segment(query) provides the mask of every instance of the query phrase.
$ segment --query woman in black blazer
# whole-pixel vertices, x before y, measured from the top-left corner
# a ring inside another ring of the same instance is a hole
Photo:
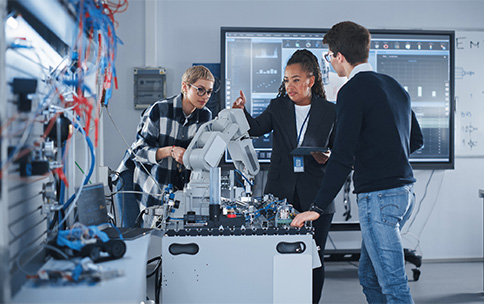
[[[296,51],[288,61],[277,98],[273,99],[263,113],[254,119],[247,111],[244,111],[250,126],[249,135],[254,136],[260,136],[273,131],[273,141],[271,161],[264,193],[270,193],[281,199],[285,198],[300,212],[307,211],[317,194],[325,173],[325,165],[330,153],[314,152],[309,155],[294,156],[290,154],[296,147],[327,147],[331,149],[335,133],[334,129],[336,116],[334,104],[327,101],[323,86],[321,73],[317,59],[312,52],[304,49]],[[315,230],[314,238],[320,249],[319,255],[323,264],[324,249],[328,233],[335,210],[333,202],[324,212],[318,220],[312,223]],[[324,281],[324,266],[313,270],[313,302],[318,304]],[[240,90],[240,95],[233,104],[233,108],[244,108],[246,101],[245,95]]]

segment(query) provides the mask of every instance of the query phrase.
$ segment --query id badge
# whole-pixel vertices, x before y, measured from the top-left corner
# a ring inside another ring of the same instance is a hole
[[[304,172],[304,165],[303,156],[293,156],[294,172]]]

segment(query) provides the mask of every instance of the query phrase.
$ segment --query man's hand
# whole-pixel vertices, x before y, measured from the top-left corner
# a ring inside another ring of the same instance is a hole
[[[291,223],[291,226],[295,227],[299,227],[299,228],[303,227],[304,223],[307,221],[312,221],[317,220],[320,216],[317,212],[313,211],[308,211],[301,213],[296,216]]]

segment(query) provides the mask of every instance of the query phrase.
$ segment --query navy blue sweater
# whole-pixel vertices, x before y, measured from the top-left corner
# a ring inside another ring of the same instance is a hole
[[[423,135],[411,107],[410,96],[398,82],[389,76],[374,72],[359,72],[344,85],[338,93],[336,108],[337,120],[336,135],[331,156],[328,162],[324,179],[319,192],[312,204],[324,210],[339,192],[348,174],[354,169],[353,178],[355,193],[368,192],[394,188],[415,182],[412,168],[409,162],[409,155],[423,145]]]

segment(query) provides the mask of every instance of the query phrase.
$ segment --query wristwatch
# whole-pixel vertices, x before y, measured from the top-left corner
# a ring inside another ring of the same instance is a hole
[[[323,210],[314,204],[312,204],[309,209],[308,211],[312,211],[316,212],[321,215],[324,211],[325,210]]]

